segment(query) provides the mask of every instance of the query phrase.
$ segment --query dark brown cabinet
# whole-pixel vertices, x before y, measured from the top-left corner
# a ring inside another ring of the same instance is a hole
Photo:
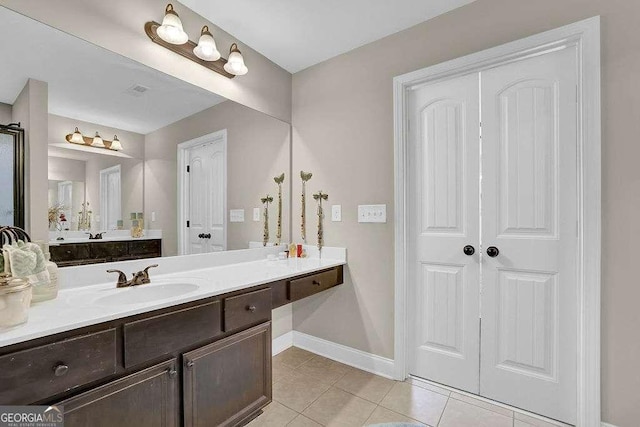
[[[58,403],[64,407],[64,423],[66,427],[111,427],[115,426],[124,427],[175,427],[179,425],[178,374],[175,360],[170,360],[116,380]]]
[[[61,267],[90,264],[140,259],[158,257],[162,256],[160,239],[146,239],[144,240],[118,241],[105,241],[95,240],[84,243],[62,243],[57,246],[50,246],[51,260]]]
[[[255,415],[257,411],[271,401],[271,323],[267,322],[219,341],[184,354],[183,359],[183,379],[184,389],[183,402],[185,427],[235,426]]]
[[[94,426],[101,427],[167,427],[182,426],[207,427],[244,425],[259,414],[272,399],[271,362],[271,315],[274,308],[342,283],[342,266],[253,287],[86,327],[0,348],[0,405],[55,404],[64,406],[65,426],[76,427]]]

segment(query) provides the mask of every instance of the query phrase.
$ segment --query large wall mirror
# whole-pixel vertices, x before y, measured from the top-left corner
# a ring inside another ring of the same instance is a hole
[[[27,102],[46,109],[42,116],[32,115],[26,137],[30,150],[41,144],[48,152],[48,171],[27,170],[29,186],[46,186],[47,200],[28,199],[31,218],[46,218],[50,243],[54,246],[75,245],[84,248],[60,265],[133,259],[144,256],[141,252],[127,252],[125,241],[157,240],[163,256],[241,249],[263,245],[264,215],[262,200],[268,194],[275,200],[269,207],[269,244],[288,241],[290,230],[290,125],[274,118],[189,84],[4,8],[0,6],[0,45],[3,60],[0,69],[0,111],[14,112],[30,84],[39,83],[39,96],[32,90]],[[91,244],[113,242],[116,254],[93,255]],[[34,120],[46,121],[46,143],[35,139]],[[10,181],[2,165],[2,193]],[[282,192],[282,213],[278,215],[278,190]],[[280,187],[274,179],[284,173],[285,181]],[[7,221],[0,215],[0,223]]]

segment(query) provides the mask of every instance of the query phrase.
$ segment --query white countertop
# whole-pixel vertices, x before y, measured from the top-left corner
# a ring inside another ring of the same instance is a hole
[[[264,259],[232,263],[193,270],[193,262],[185,263],[192,269],[161,274],[163,270],[172,269],[162,266],[156,275],[153,270],[150,271],[151,283],[134,287],[117,289],[115,286],[117,275],[110,276],[111,282],[80,286],[76,283],[62,287],[56,299],[35,304],[30,309],[28,323],[9,329],[0,330],[0,347],[79,328],[202,299],[292,277],[346,264],[346,255],[332,258],[296,258],[284,260],[268,260]],[[132,294],[146,287],[162,286],[177,283],[195,285],[192,291],[176,296],[146,302],[135,302],[135,298],[125,298],[127,303],[115,305],[106,305],[96,301],[105,296],[128,293]],[[76,270],[62,269],[62,278],[68,278],[72,275],[78,278],[86,276],[87,270],[94,269],[104,272],[104,267],[84,266]],[[188,257],[172,257],[147,260],[147,264],[166,261],[170,263]],[[211,253],[209,262],[199,262],[200,265],[215,265],[216,261],[211,261],[216,255]],[[126,272],[135,264],[122,263]],[[204,255],[194,255],[193,260],[204,260]],[[107,268],[119,268],[118,263],[110,263]],[[229,259],[230,255],[218,255],[219,258]],[[331,255],[340,254],[340,251],[333,251]],[[240,253],[248,253],[251,251],[234,251]],[[238,259],[238,255],[233,255],[232,259]]]

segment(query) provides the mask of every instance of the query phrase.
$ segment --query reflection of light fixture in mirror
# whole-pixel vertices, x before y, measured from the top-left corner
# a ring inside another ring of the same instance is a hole
[[[72,134],[67,134],[65,138],[67,142],[75,144],[83,145],[92,147],[105,149],[113,151],[119,151],[123,150],[122,144],[115,134],[113,141],[103,140],[100,136],[98,132],[96,132],[95,137],[89,137],[82,135],[77,126]]]
[[[241,53],[236,43],[233,43],[230,48],[230,52],[228,62],[224,65],[224,69],[229,73],[235,75],[245,75],[248,71]]]
[[[122,146],[118,138],[117,139],[117,135],[114,135],[113,141],[112,141],[110,146],[108,147],[112,150],[118,151],[122,150]]]
[[[185,44],[188,40],[188,36],[183,29],[182,23],[177,13],[175,12],[172,4],[167,4],[165,11],[165,15],[162,22],[162,25],[157,28],[157,34],[163,40],[169,43],[179,45]]]
[[[79,127],[76,127],[74,133],[70,135],[70,137],[68,140],[69,142],[77,144],[85,144],[85,142],[81,133],[78,128]]]
[[[199,58],[205,61],[217,61],[221,56],[220,52],[217,49],[215,41],[209,30],[208,26],[204,25],[201,31],[201,35],[198,42],[197,46],[193,49],[193,53]]]
[[[92,141],[91,146],[95,147],[104,148],[105,148],[105,145],[103,140],[100,136],[98,132],[96,132],[95,136]]]

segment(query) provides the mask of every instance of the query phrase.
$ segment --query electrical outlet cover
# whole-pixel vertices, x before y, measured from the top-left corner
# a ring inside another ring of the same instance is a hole
[[[336,222],[340,222],[341,220],[341,205],[332,205],[331,210],[331,221]]]
[[[260,221],[260,208],[253,208],[253,221]]]

